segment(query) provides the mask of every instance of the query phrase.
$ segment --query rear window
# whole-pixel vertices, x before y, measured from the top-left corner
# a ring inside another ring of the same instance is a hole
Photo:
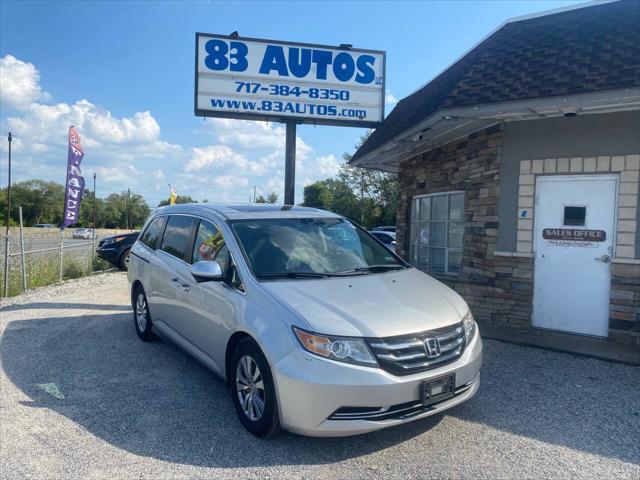
[[[192,232],[194,224],[197,220],[192,217],[177,215],[169,216],[163,238],[161,249],[162,250],[176,257],[186,261],[190,256],[190,252]]]
[[[155,250],[157,247],[159,238],[160,238],[164,224],[165,217],[157,217],[151,221],[140,238],[140,241],[146,245],[150,248]]]

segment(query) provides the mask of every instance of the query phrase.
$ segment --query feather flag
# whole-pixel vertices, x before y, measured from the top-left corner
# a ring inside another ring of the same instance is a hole
[[[170,199],[169,197],[170,203],[170,205],[174,205],[176,204],[177,194],[171,185],[169,183],[170,195]]]
[[[61,225],[62,230],[63,229],[78,222],[80,204],[85,186],[85,182],[80,169],[80,165],[84,156],[84,152],[80,142],[80,137],[74,126],[70,126],[68,137],[68,156],[63,221]]]

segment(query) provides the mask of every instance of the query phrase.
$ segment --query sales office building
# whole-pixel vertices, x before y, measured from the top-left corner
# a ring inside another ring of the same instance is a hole
[[[577,344],[580,335],[603,338],[612,347],[616,342],[640,347],[640,2],[625,0],[590,4],[507,21],[426,85],[400,102],[353,156],[352,165],[398,173],[397,252],[409,262],[453,287],[468,301],[477,320],[488,327],[513,335],[560,337]]]

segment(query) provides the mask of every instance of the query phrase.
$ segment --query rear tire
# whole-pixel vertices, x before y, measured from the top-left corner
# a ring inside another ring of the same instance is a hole
[[[133,302],[133,318],[136,331],[137,334],[142,341],[150,341],[154,339],[154,336],[152,332],[152,322],[146,295],[143,288],[139,285],[134,289]]]
[[[128,270],[129,257],[130,253],[130,249],[126,249],[123,253],[120,258],[119,263],[119,268],[124,271]]]
[[[231,393],[235,408],[241,422],[246,429],[257,437],[269,437],[278,433],[281,429],[279,419],[276,393],[271,370],[265,356],[256,342],[251,337],[246,337],[239,342],[232,356],[230,372]]]

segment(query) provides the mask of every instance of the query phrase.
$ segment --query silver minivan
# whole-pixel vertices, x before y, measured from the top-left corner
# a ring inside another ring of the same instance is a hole
[[[282,428],[305,435],[320,436],[352,435],[401,424],[441,412],[472,397],[479,388],[479,372],[482,360],[482,344],[476,323],[465,301],[451,289],[403,261],[370,234],[347,219],[326,211],[295,206],[190,204],[159,208],[148,220],[131,251],[128,271],[136,332],[144,342],[153,338],[155,333],[176,343],[227,381],[240,420],[249,431],[258,436],[270,436]]]

